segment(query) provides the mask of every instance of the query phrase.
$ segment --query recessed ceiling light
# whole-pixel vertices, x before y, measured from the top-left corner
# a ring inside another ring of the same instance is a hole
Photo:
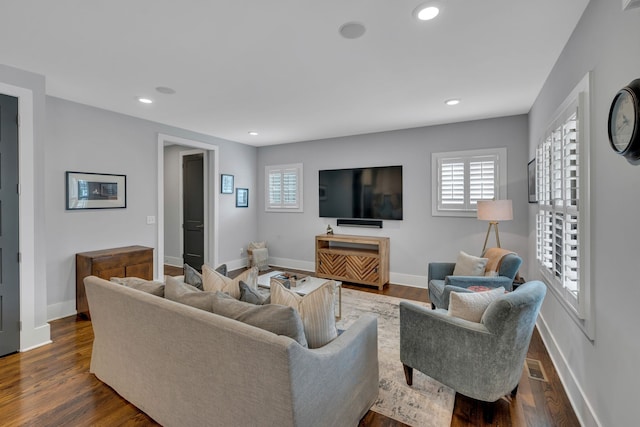
[[[155,88],[157,92],[165,94],[175,94],[176,92],[175,90],[169,87],[160,86]]]
[[[249,131],[248,134],[252,136],[258,136],[259,134],[258,132],[254,131]]]
[[[153,100],[150,99],[145,97],[137,97],[136,99],[140,102],[145,104],[149,104],[153,103]]]
[[[455,98],[453,99],[449,99],[445,101],[445,104],[449,106],[453,106],[457,105],[462,101],[459,99]]]
[[[358,22],[348,22],[343,25],[339,28],[339,32],[344,38],[351,39],[356,39],[362,36],[367,31],[364,25]]]
[[[416,18],[422,21],[427,21],[435,18],[439,14],[440,10],[439,8],[433,5],[426,4],[422,4],[414,10],[414,14]]]

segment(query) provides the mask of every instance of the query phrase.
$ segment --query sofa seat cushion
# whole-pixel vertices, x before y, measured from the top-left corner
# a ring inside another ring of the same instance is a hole
[[[335,318],[335,282],[329,280],[323,285],[304,296],[298,295],[295,291],[288,289],[281,284],[274,281],[271,285],[271,300],[272,304],[280,304],[292,307],[296,309],[300,315],[304,328],[305,335],[310,348],[319,348],[330,342],[338,336]]]
[[[110,281],[124,286],[142,291],[160,297],[164,297],[165,291],[165,285],[163,282],[155,281],[151,281],[136,277],[111,277]]]
[[[237,300],[226,294],[218,291],[214,293],[212,308],[213,313],[239,321],[271,332],[275,334],[287,336],[293,339],[303,346],[308,347],[301,318],[297,311],[291,307],[273,304],[257,305]]]
[[[174,301],[206,311],[212,312],[212,308],[215,292],[203,291],[200,290],[195,287],[183,282],[176,278],[168,276],[167,275],[165,289],[165,298]]]

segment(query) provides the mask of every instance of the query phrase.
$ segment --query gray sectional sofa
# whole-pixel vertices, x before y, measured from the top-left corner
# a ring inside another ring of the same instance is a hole
[[[240,322],[91,276],[84,279],[95,337],[90,372],[163,426],[355,426],[375,401],[378,391],[377,322],[374,316],[364,316],[332,342],[318,349],[307,349],[291,339]]]

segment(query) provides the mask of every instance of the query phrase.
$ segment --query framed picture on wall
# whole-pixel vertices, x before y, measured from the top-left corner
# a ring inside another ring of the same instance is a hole
[[[234,190],[234,176],[232,175],[225,174],[221,174],[221,193],[224,194],[233,194]]]
[[[237,188],[236,191],[236,207],[248,207],[248,189],[246,188]]]
[[[535,158],[528,163],[528,203],[537,203],[538,201],[537,197],[536,184],[536,160]]]
[[[76,172],[66,171],[66,210],[95,209],[126,208],[126,175],[103,174],[83,172]]]

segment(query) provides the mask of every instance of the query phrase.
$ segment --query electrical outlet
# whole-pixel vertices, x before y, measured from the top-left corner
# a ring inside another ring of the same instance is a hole
[[[146,221],[148,225],[155,224],[156,222],[156,217],[154,216],[147,216],[147,221]]]

